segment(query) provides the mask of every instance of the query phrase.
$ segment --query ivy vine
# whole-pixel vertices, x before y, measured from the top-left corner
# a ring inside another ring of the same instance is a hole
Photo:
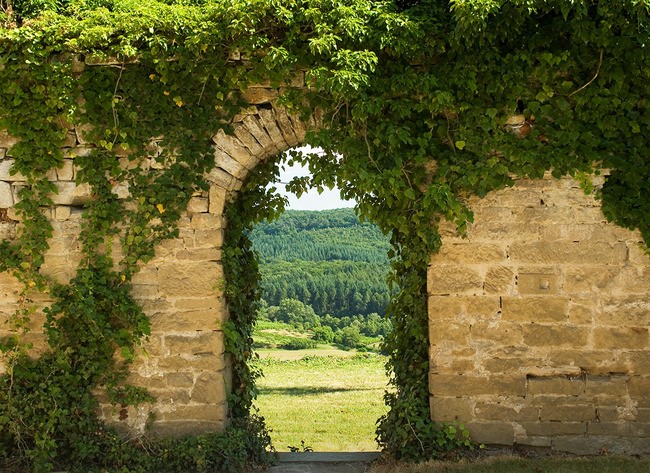
[[[47,292],[54,302],[46,311],[45,333],[51,350],[34,360],[17,338],[1,344],[10,371],[0,379],[0,459],[21,454],[36,471],[48,471],[62,463],[78,469],[97,464],[118,468],[152,468],[153,463],[133,463],[133,452],[96,419],[95,388],[103,387],[115,403],[127,405],[150,401],[148,394],[121,382],[150,324],[129,292],[132,276],[154,256],[157,244],[178,234],[177,222],[192,194],[207,188],[203,176],[214,165],[210,137],[220,129],[230,133],[230,121],[245,106],[240,91],[265,80],[278,87],[294,74],[305,72],[310,88],[286,91],[279,101],[305,118],[317,111],[319,127],[308,135],[308,143],[324,148],[324,154],[307,158],[315,186],[340,186],[345,197],[357,199],[359,213],[392,233],[395,295],[388,311],[396,330],[386,342],[394,393],[386,396],[391,411],[379,422],[378,441],[387,453],[403,459],[424,459],[466,443],[451,427],[432,423],[429,412],[426,268],[430,254],[441,247],[436,223],[443,218],[456,223],[461,233],[472,218],[466,198],[512,184],[517,177],[538,178],[550,170],[556,176],[606,171],[605,184],[597,192],[608,220],[639,231],[650,242],[650,180],[648,98],[650,73],[648,0],[585,1],[537,0],[425,0],[417,1],[325,0],[197,0],[140,2],[133,0],[2,0],[0,20],[0,127],[19,140],[12,150],[15,168],[27,180],[15,209],[22,221],[17,242],[0,242],[0,271],[11,271],[24,285],[15,325],[26,332],[36,292]],[[245,232],[252,222],[281,208],[261,185],[275,171],[263,167],[227,210],[229,228],[224,250],[228,301],[234,317],[224,329],[236,372],[230,413],[242,422],[229,443],[221,437],[199,437],[182,444],[170,466],[187,454],[205,469],[225,462],[240,468],[242,459],[223,446],[260,440],[242,451],[263,451],[266,443],[263,426],[250,413],[256,373],[250,369],[250,334],[256,295],[255,264]],[[93,153],[76,157],[77,183],[91,187],[94,198],[85,205],[81,230],[82,260],[70,284],[57,284],[39,272],[53,230],[46,216],[56,189],[46,173],[62,165],[66,123],[84,124]],[[210,460],[197,453],[211,444]],[[118,189],[128,189],[128,199],[118,198]]]

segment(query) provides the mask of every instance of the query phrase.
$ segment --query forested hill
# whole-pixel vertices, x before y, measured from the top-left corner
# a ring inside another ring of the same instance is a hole
[[[255,248],[259,253],[261,262],[282,261],[328,261],[341,260],[388,264],[387,253],[390,247],[388,237],[384,236],[376,225],[366,222],[360,223],[352,208],[318,211],[306,211],[288,210],[275,222],[265,222],[258,224],[252,233],[252,238]]]
[[[264,299],[272,306],[278,306],[283,299],[293,298],[298,299],[311,306],[318,315],[329,314],[338,317],[375,313],[383,314],[389,299],[389,293],[385,281],[389,267],[387,252],[390,247],[389,240],[374,224],[360,223],[352,208],[321,211],[286,211],[277,221],[259,223],[250,235],[253,243],[260,256],[260,269],[263,279]]]

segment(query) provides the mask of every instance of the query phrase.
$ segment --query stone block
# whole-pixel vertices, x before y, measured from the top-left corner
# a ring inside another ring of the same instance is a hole
[[[519,271],[517,279],[517,292],[522,295],[531,294],[541,295],[556,294],[560,292],[560,290],[557,273],[525,273]]]
[[[550,348],[562,346],[566,346],[580,348],[586,348],[589,336],[588,328],[565,325],[542,325],[533,323],[528,325],[523,325],[523,336],[524,344],[533,347],[546,347]]]
[[[596,323],[600,325],[629,326],[646,327],[650,325],[650,293],[640,295],[614,295],[601,298],[601,310],[596,317]]]
[[[594,375],[614,373],[615,372],[622,373],[628,370],[625,360],[621,359],[619,354],[611,350],[589,350],[581,347],[570,349],[555,349],[550,352],[549,361],[554,366],[574,366],[579,368],[587,373]]]
[[[511,267],[504,266],[496,266],[488,268],[485,278],[484,287],[484,291],[489,294],[512,294],[515,286],[515,274]]]
[[[265,156],[266,152],[263,147],[245,126],[241,123],[235,125],[234,130],[235,136],[242,145],[238,147],[240,153],[243,152],[247,152],[252,157],[259,159]]]
[[[509,255],[511,260],[516,262],[546,264],[552,263],[557,264],[623,264],[627,257],[627,249],[625,243],[619,242],[615,243],[595,242],[533,242],[529,243],[514,243],[510,246]]]
[[[522,341],[522,329],[521,325],[504,321],[500,322],[491,322],[481,320],[473,322],[470,329],[471,340],[490,341],[502,346],[520,345]]]
[[[191,400],[196,403],[209,404],[218,404],[226,402],[226,388],[222,373],[218,372],[204,372],[199,375],[194,384],[191,394]]]
[[[650,264],[650,251],[646,248],[644,243],[642,243],[640,238],[637,240],[629,241],[626,243],[628,250],[628,259],[631,264],[648,267]]]
[[[259,142],[264,150],[265,154],[264,156],[258,156],[258,158],[264,158],[265,156],[277,154],[283,151],[276,145],[258,120],[258,119],[251,115],[249,115],[244,118],[242,122],[251,135]]]
[[[587,297],[583,298],[577,297],[572,297],[568,309],[568,322],[572,325],[593,325],[596,318],[596,305],[598,301]]]
[[[578,377],[550,376],[552,377],[529,377],[527,381],[527,393],[534,395],[544,394],[553,395],[559,395],[578,396],[584,393],[585,389],[585,379]]]
[[[261,122],[268,134],[279,149],[283,152],[292,146],[286,142],[281,131],[278,126],[275,114],[272,109],[264,109],[260,108],[258,112]]]
[[[77,185],[73,182],[64,181],[60,181],[55,183],[58,189],[58,193],[51,196],[53,203],[59,205],[67,205],[80,206],[92,199],[92,193],[91,188],[87,183]]]
[[[584,435],[587,430],[587,422],[559,422],[555,421],[551,422],[547,421],[523,421],[519,423],[524,430],[527,436],[540,436],[551,437],[567,435]]]
[[[221,259],[222,253],[221,249],[215,248],[193,248],[191,249],[182,249],[176,252],[174,256],[176,260],[205,261],[220,261]]]
[[[624,375],[616,375],[602,376],[586,375],[585,395],[597,397],[612,397],[619,398],[625,396],[627,393],[627,384],[628,376]]]
[[[472,410],[473,401],[465,397],[444,397],[432,396],[430,399],[431,419],[440,422],[451,421],[467,422],[473,419]]]
[[[212,249],[217,248],[221,248],[223,244],[224,233],[223,229],[223,219],[218,218],[213,220],[211,218],[209,224],[220,225],[222,226],[220,227],[209,230],[194,230],[194,239],[193,246],[196,248],[208,248]],[[196,214],[201,216],[206,215],[214,216],[213,214]],[[206,223],[207,219],[202,222]]]
[[[502,297],[502,311],[504,320],[539,322],[561,322],[566,320],[568,312],[569,298],[566,297],[554,296],[545,297],[539,296],[517,297],[509,296]]]
[[[466,345],[469,339],[470,328],[469,324],[457,324],[453,323],[435,324],[429,323],[429,340],[431,345],[434,346],[444,344],[448,342],[454,343],[458,345]]]
[[[536,364],[540,361],[536,358],[524,358],[520,357],[514,358],[507,358],[491,356],[481,360],[481,365],[485,371],[491,374],[507,374],[520,373],[525,374],[526,368],[532,364]]]
[[[192,388],[194,384],[194,373],[187,371],[183,371],[177,372],[168,373],[164,376],[164,380],[167,386],[170,386],[184,388]]]
[[[607,288],[611,288],[616,285],[616,278],[619,274],[622,268],[600,265],[581,265],[577,266],[569,266],[564,269],[564,291],[567,293],[593,293],[601,291]]]
[[[300,140],[296,136],[291,121],[284,108],[274,106],[274,109],[273,109],[277,124],[286,143],[291,147],[299,145]]]
[[[636,350],[634,351],[629,351],[623,354],[622,357],[628,369],[629,374],[633,374],[638,375],[650,373],[650,357],[647,350]]]
[[[647,295],[650,287],[650,267],[645,267],[639,266],[635,267],[627,266],[622,268],[619,276],[616,281],[618,288],[623,292],[631,294]],[[648,311],[650,314],[650,307],[648,307]]]
[[[168,297],[206,297],[211,298],[220,296],[222,291],[219,289],[219,285],[224,276],[221,264],[217,262],[206,262],[174,261],[161,266],[159,270],[159,276],[160,291]]]
[[[513,396],[525,396],[526,384],[525,376],[476,376],[454,375],[440,375],[432,374],[429,378],[429,390],[435,396],[465,396],[488,395]]]
[[[237,185],[237,179],[233,176],[222,169],[218,167],[214,167],[206,176],[205,174],[205,179],[212,184],[228,190],[234,190]]]
[[[441,319],[455,319],[460,317],[481,318],[488,318],[496,316],[501,309],[499,297],[491,296],[463,296],[459,297],[449,296],[439,296],[431,295],[428,299],[428,311],[430,319],[436,320]]]
[[[219,354],[223,353],[224,348],[223,343],[223,334],[219,331],[196,331],[181,335],[166,335],[164,338],[164,346],[169,356],[180,355]]]
[[[503,422],[471,422],[466,424],[466,428],[469,430],[471,439],[478,443],[490,445],[513,445],[514,441],[514,428],[511,423]]]
[[[196,435],[214,432],[221,432],[225,430],[227,422],[223,421],[212,422],[210,421],[163,421],[157,420],[152,425],[150,431],[152,436],[157,437],[183,437],[189,435]]]
[[[599,349],[647,349],[650,345],[650,334],[647,326],[645,327],[596,327],[593,331],[593,340],[594,348]]]
[[[610,422],[602,421],[588,422],[587,434],[589,435],[627,437],[650,437],[650,424],[646,423],[621,421]]]
[[[631,376],[628,381],[627,385],[630,398],[637,402],[638,407],[645,408],[650,408],[650,377],[645,372],[645,376]]]
[[[202,354],[192,356],[186,354],[182,355],[166,356],[157,359],[156,364],[157,368],[166,372],[180,370],[211,370],[220,371],[225,369],[225,358],[222,353],[218,355],[212,354]]]
[[[226,200],[227,192],[225,188],[220,187],[216,185],[211,185],[209,192],[209,213],[214,214],[220,215],[224,213],[223,212]]]
[[[15,160],[11,159],[6,159],[1,161],[0,162],[0,181],[15,182],[26,181],[26,177],[19,173],[12,174],[12,170]]]
[[[466,293],[481,294],[483,289],[483,279],[479,273],[475,270],[470,268],[446,265],[429,266],[428,277],[428,290],[429,294],[437,295],[444,294],[462,294]]]
[[[272,89],[264,87],[250,87],[242,92],[242,98],[247,102],[255,105],[273,102],[278,97],[278,93],[277,89]]]
[[[6,182],[0,182],[0,208],[6,209],[12,207],[14,204],[14,202],[11,185]]]
[[[505,261],[507,256],[505,250],[502,245],[487,243],[462,242],[464,243],[443,244],[438,254],[431,255],[431,264],[441,263],[446,264],[456,263],[459,264],[474,264],[497,263]]]
[[[539,407],[531,406],[518,402],[511,404],[507,404],[496,401],[494,402],[477,402],[474,409],[475,419],[480,420],[497,420],[506,422],[515,421],[537,421],[539,418]]]
[[[219,149],[216,149],[214,154],[215,160],[216,165],[237,179],[244,180],[249,173],[249,169],[243,165],[237,160],[230,156],[230,155]]]
[[[69,206],[57,206],[54,210],[54,218],[59,221],[63,221],[68,220],[71,216],[71,210]]]
[[[224,318],[224,313],[220,310],[195,310],[192,311],[158,312],[149,316],[152,324],[152,330],[159,332],[181,332],[202,331],[215,330],[219,329]]]
[[[556,405],[554,406],[540,405],[540,420],[546,422],[578,423],[583,422],[592,421],[596,419],[596,407],[591,405],[570,404],[572,405]]]
[[[162,420],[172,420],[187,421],[191,420],[215,422],[225,421],[227,416],[227,405],[225,402],[221,403],[215,403],[208,404],[176,405],[170,409],[162,412]]]
[[[642,454],[650,452],[650,440],[646,438],[640,439],[624,438],[613,436],[606,436],[582,435],[576,436],[573,435],[569,436],[558,436],[553,441],[553,446],[556,451],[564,452],[579,455],[594,455],[606,453],[611,454]]]
[[[191,197],[188,203],[187,211],[194,213],[208,213],[208,207],[209,203],[207,198],[199,197]]]
[[[20,141],[19,140],[19,139],[9,134],[6,130],[0,129],[0,147],[3,148],[10,148]]]

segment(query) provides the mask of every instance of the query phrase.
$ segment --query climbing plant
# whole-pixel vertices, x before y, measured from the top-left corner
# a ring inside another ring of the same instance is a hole
[[[54,302],[46,310],[45,334],[52,350],[33,361],[19,340],[6,340],[1,347],[10,368],[0,379],[0,458],[20,454],[38,471],[48,471],[61,462],[78,469],[102,460],[106,467],[127,467],[126,448],[96,418],[95,388],[103,387],[115,403],[129,405],[150,401],[148,393],[123,384],[124,376],[150,323],[130,293],[131,278],[154,254],[157,244],[178,234],[177,222],[193,192],[207,188],[203,176],[214,165],[210,138],[220,129],[229,134],[231,119],[245,106],[240,91],[266,80],[276,87],[297,73],[306,73],[308,89],[289,90],[278,100],[294,113],[316,117],[317,125],[306,140],[325,152],[307,159],[316,186],[339,185],[345,197],[357,199],[359,213],[392,233],[395,294],[388,311],[396,330],[386,343],[394,392],[385,396],[391,411],[379,421],[378,442],[389,454],[406,459],[428,458],[466,442],[452,427],[431,422],[428,401],[428,326],[426,302],[426,272],[429,255],[441,246],[436,224],[444,217],[463,231],[472,218],[466,198],[512,184],[517,177],[538,178],[546,172],[584,177],[596,171],[606,174],[604,186],[592,189],[602,199],[605,216],[624,227],[639,229],[646,242],[650,241],[650,182],[648,92],[650,73],[648,0],[585,1],[539,0],[430,0],[393,2],[364,0],[233,0],[134,1],[130,0],[0,1],[0,127],[19,140],[11,150],[16,170],[27,179],[15,209],[22,221],[17,242],[0,242],[0,271],[10,271],[25,285],[14,324],[28,331],[35,293],[47,292]],[[251,222],[278,208],[260,184],[274,172],[267,169],[243,191],[227,211],[230,225],[224,253],[228,300],[235,316],[224,329],[236,370],[231,412],[264,438],[263,430],[249,414],[256,373],[249,368],[251,316],[256,289],[245,269],[255,264],[244,232]],[[93,153],[75,158],[78,184],[90,185],[94,198],[85,205],[80,238],[83,257],[70,284],[58,284],[39,273],[52,228],[46,216],[56,189],[46,174],[61,165],[67,123],[84,124]],[[176,455],[200,458],[198,445],[226,451],[220,440],[202,438],[185,445]],[[259,452],[265,442],[246,446]],[[117,197],[127,187],[128,199]],[[144,472],[153,462],[138,465]]]

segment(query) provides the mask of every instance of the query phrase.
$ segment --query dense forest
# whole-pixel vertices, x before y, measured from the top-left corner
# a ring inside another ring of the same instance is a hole
[[[322,211],[286,211],[277,221],[259,223],[250,234],[254,247],[259,254],[264,300],[271,306],[279,306],[284,299],[297,299],[312,307],[317,314],[341,317],[375,313],[383,315],[389,299],[389,291],[385,280],[389,267],[387,253],[390,248],[388,238],[373,224],[359,221],[352,209],[335,209]]]

